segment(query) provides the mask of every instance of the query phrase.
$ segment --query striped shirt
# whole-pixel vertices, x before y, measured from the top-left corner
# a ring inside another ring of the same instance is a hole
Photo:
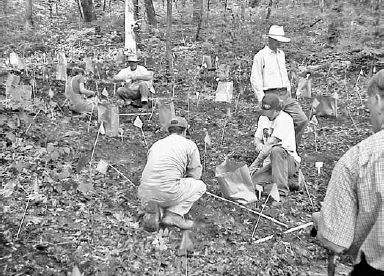
[[[335,244],[348,249],[348,253],[354,258],[356,263],[361,262],[361,253],[364,252],[368,264],[378,270],[384,271],[384,130],[381,131],[369,137],[350,149],[338,162],[333,171],[331,179],[329,183],[324,203],[321,210],[318,224],[319,230],[325,239]]]

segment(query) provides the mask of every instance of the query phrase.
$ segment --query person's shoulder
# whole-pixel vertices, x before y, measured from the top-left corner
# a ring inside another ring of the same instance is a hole
[[[264,46],[264,47],[260,49],[256,52],[255,57],[259,57],[265,54],[266,50],[267,50],[267,46]]]
[[[260,115],[258,120],[258,124],[263,124],[270,123],[270,121],[267,116]]]
[[[141,65],[137,65],[137,68],[140,70],[147,70],[147,68],[145,66]]]
[[[384,147],[382,146],[384,143],[384,130],[382,130],[370,136],[363,140],[355,146],[352,148],[356,148],[356,149],[361,157],[363,163],[365,161],[373,155],[384,155]]]
[[[291,116],[287,113],[283,111],[281,111],[279,115],[278,114],[277,118],[286,122],[292,122],[293,124],[293,120]]]

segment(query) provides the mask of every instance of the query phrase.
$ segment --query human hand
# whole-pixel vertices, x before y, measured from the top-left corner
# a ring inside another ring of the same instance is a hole
[[[256,143],[256,150],[255,148],[256,152],[261,152],[264,146],[262,143],[258,143],[257,145]]]

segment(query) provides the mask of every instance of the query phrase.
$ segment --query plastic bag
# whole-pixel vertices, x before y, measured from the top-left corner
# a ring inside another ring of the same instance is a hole
[[[257,201],[257,196],[256,196],[252,180],[250,174],[249,169],[246,164],[237,162],[230,160],[226,159],[223,163],[216,167],[215,176],[225,197],[242,204],[246,204],[251,203]]]
[[[312,104],[313,111],[313,115],[314,114],[318,116],[332,116],[337,117],[337,101],[338,97],[337,94],[335,94],[331,96],[316,96]]]
[[[167,131],[168,129],[168,127],[172,118],[175,117],[175,112],[174,105],[172,101],[160,101],[158,102],[159,112],[159,122],[161,130]]]
[[[301,77],[299,80],[298,84],[298,88],[296,94],[297,97],[311,98],[312,79],[308,77],[309,78],[305,78]]]

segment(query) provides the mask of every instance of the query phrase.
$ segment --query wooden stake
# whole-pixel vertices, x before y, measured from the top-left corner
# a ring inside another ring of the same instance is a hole
[[[33,121],[34,121],[40,112],[41,111],[39,108],[39,110],[35,116],[33,117]],[[27,134],[32,124],[33,123],[30,123],[27,129],[25,134]]]
[[[283,232],[283,234],[287,234],[295,231],[300,230],[313,225],[313,222],[310,222],[303,225],[298,226],[287,230]],[[275,235],[270,235],[268,236],[255,241],[254,243],[257,244],[267,241],[273,238],[274,236]]]
[[[87,132],[89,132],[90,128],[90,126],[91,122],[94,109],[94,104],[92,104],[92,108],[89,119],[88,127]]]
[[[142,128],[140,128],[141,130],[141,134],[142,132],[144,142],[147,150],[147,154],[149,150],[145,135]]]
[[[90,166],[91,166],[93,157],[95,150],[99,135],[100,131],[100,126],[98,129],[96,140],[95,140],[91,156],[90,162]]]
[[[253,238],[258,225],[260,219],[260,215],[259,215],[256,223],[253,230],[252,234],[252,238]],[[260,213],[262,213],[264,210],[270,196],[270,193],[269,193],[266,200],[265,200],[264,204]]]
[[[218,199],[231,203],[254,214],[259,215],[264,218],[269,220],[277,224],[286,228],[288,228],[288,225],[277,220],[271,217],[265,215],[254,210],[248,208],[240,204],[230,200],[224,198],[216,195],[209,192],[206,192],[206,194],[207,194]]]
[[[120,171],[110,164],[108,165],[112,168],[124,178],[130,183],[130,184],[135,186],[135,184],[128,178],[122,173]]]
[[[26,215],[27,210],[28,210],[30,199],[28,199],[25,210],[24,211],[22,219],[20,224],[18,230],[16,237],[17,240],[21,231],[22,226]]]

